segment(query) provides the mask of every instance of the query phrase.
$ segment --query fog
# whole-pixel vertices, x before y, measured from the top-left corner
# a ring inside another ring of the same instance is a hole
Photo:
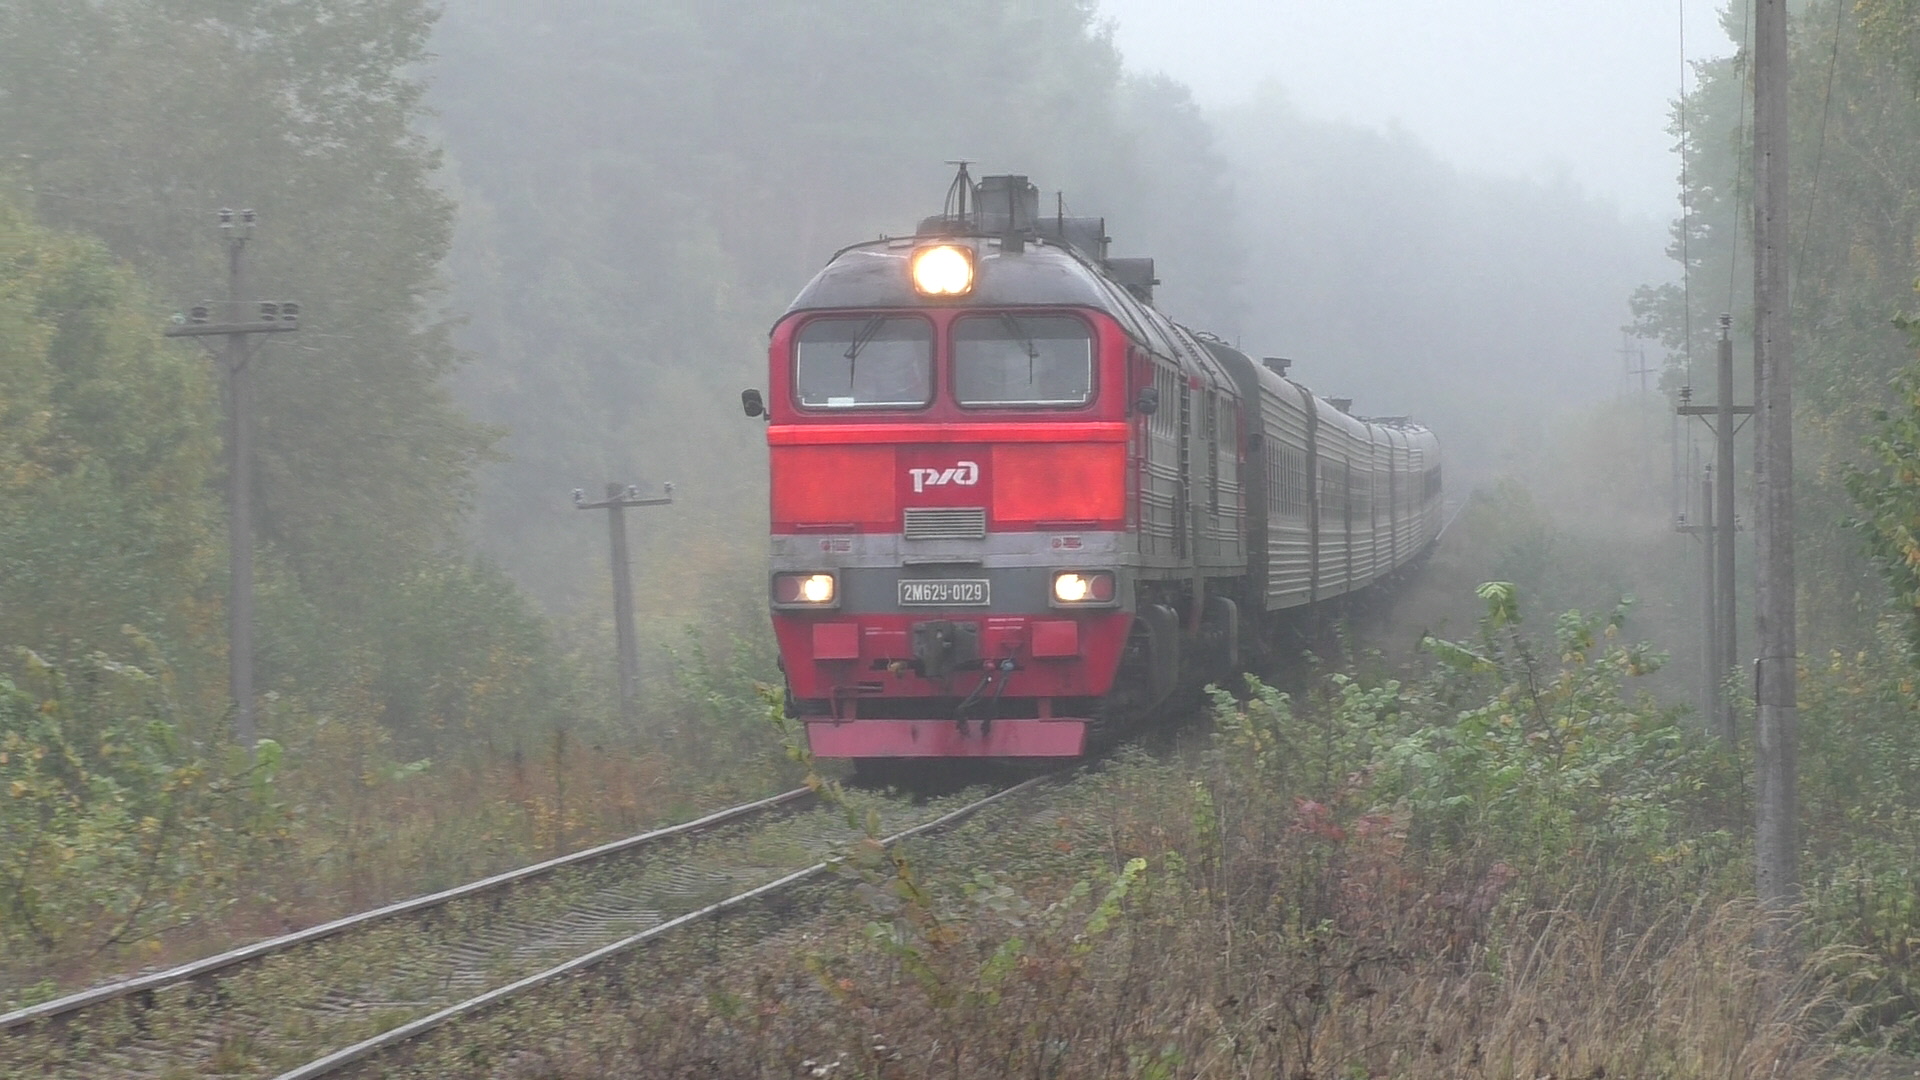
[[[1690,61],[1729,54],[1733,49],[1719,25],[1717,4],[1676,5],[1668,0],[1584,0],[1546,5],[1480,0],[1441,5],[1365,0],[1334,4],[1272,3],[1261,0],[1208,0],[1172,5],[1149,0],[1101,0],[1100,13],[1111,22],[1115,42],[1131,68],[1164,72],[1186,84],[1207,108],[1231,106],[1275,85],[1309,117],[1379,130],[1400,129],[1454,165],[1490,175],[1569,181],[1637,216],[1669,217],[1677,204],[1677,162],[1666,126],[1682,73],[1680,9],[1685,9],[1685,52]]]
[[[647,561],[639,584],[667,628],[723,581],[757,569],[764,523],[764,451],[734,395],[764,381],[764,333],[790,297],[838,246],[912,225],[937,207],[956,156],[984,172],[1023,172],[1076,213],[1105,215],[1116,254],[1156,257],[1164,311],[1259,354],[1293,357],[1298,379],[1371,415],[1414,415],[1439,431],[1462,486],[1512,464],[1560,414],[1619,392],[1626,299],[1636,285],[1668,278],[1659,176],[1672,171],[1663,114],[1680,66],[1673,19],[1645,7],[1588,18],[1467,9],[1431,28],[1372,4],[1309,12],[1224,2],[1168,8],[1116,1],[1094,15],[1063,2],[927,11],[850,3],[840,15],[761,12],[752,5],[671,5],[675,17],[584,1],[531,9],[485,0],[450,3],[436,34],[430,98],[462,214],[449,274],[471,362],[459,382],[467,406],[505,429],[504,461],[483,471],[475,537],[555,612],[598,613],[604,599],[604,526],[566,503],[571,487],[677,480],[679,502],[640,525],[667,557]]]

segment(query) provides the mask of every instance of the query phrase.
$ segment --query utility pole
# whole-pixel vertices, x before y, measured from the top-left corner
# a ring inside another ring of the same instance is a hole
[[[1707,418],[1716,440],[1716,463],[1708,469],[1699,529],[1682,525],[1683,531],[1700,531],[1707,539],[1706,592],[1713,607],[1708,623],[1707,663],[1712,687],[1707,698],[1707,719],[1717,733],[1730,744],[1737,741],[1737,719],[1724,685],[1737,665],[1737,647],[1735,538],[1739,527],[1734,502],[1734,458],[1736,417],[1752,415],[1754,408],[1733,403],[1733,355],[1730,314],[1719,316],[1720,336],[1717,349],[1718,399],[1714,404],[1690,405],[1691,388],[1682,388],[1682,405],[1676,410],[1679,415]]]
[[[1701,535],[1703,542],[1704,561],[1702,581],[1702,625],[1705,644],[1702,671],[1701,715],[1716,726],[1719,715],[1725,674],[1719,667],[1723,641],[1717,598],[1719,583],[1716,571],[1716,525],[1714,511],[1714,468],[1710,463],[1705,469],[1702,483],[1700,521],[1690,524],[1682,513],[1677,521],[1676,530]]]
[[[619,697],[623,716],[631,722],[635,717],[638,682],[638,662],[629,555],[624,517],[624,508],[672,503],[673,484],[666,483],[663,496],[642,497],[637,486],[608,482],[605,487],[605,499],[595,502],[586,502],[584,489],[574,489],[572,494],[576,510],[608,510],[618,662]]]
[[[1758,656],[1755,663],[1756,721],[1756,896],[1766,910],[1781,913],[1798,898],[1796,815],[1797,751],[1797,655],[1793,550],[1791,345],[1788,306],[1788,81],[1787,0],[1755,0],[1754,71],[1754,197],[1756,422],[1756,612]]]
[[[1730,746],[1737,742],[1738,728],[1733,702],[1726,692],[1726,683],[1737,666],[1736,569],[1735,539],[1739,528],[1735,505],[1735,414],[1752,415],[1752,407],[1734,405],[1731,315],[1723,313],[1718,321],[1720,334],[1717,353],[1718,387],[1715,422],[1717,472],[1716,503],[1712,517],[1720,526],[1713,536],[1717,579],[1716,590],[1719,651],[1714,656],[1716,670],[1715,723]]]
[[[1718,540],[1721,535],[1731,535],[1729,524],[1717,514],[1714,497],[1716,480],[1722,480],[1720,488],[1732,488],[1730,476],[1717,477],[1715,467],[1709,463],[1704,470],[1702,490],[1702,523],[1703,531],[1705,612],[1707,633],[1707,652],[1704,666],[1707,716],[1722,737],[1732,744],[1735,735],[1721,721],[1725,700],[1726,670],[1722,663],[1733,628],[1732,624],[1724,619],[1720,603],[1720,595],[1732,593],[1732,579],[1724,575],[1718,565]]]
[[[1617,351],[1623,360],[1622,377],[1623,395],[1631,392],[1633,380],[1637,375],[1639,383],[1639,392],[1643,395],[1648,392],[1648,376],[1656,372],[1648,364],[1644,345],[1636,346],[1632,342],[1630,333],[1623,329],[1621,347]]]
[[[253,686],[252,446],[252,393],[250,363],[255,351],[248,341],[250,335],[298,331],[299,304],[291,302],[260,302],[257,321],[246,321],[243,254],[256,222],[255,210],[241,210],[236,223],[234,210],[220,209],[219,224],[228,255],[229,287],[221,322],[209,322],[211,301],[197,305],[163,332],[167,337],[226,337],[224,349],[230,582],[228,602],[230,695],[232,699],[234,738],[251,755],[257,741]]]

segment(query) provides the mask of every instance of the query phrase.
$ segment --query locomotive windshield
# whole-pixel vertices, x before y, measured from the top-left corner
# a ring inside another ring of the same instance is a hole
[[[967,316],[954,323],[952,360],[954,392],[961,405],[1065,406],[1085,404],[1091,397],[1093,353],[1090,330],[1082,320],[1066,315],[1000,315]]]
[[[819,408],[916,407],[927,404],[932,397],[934,348],[932,324],[918,317],[861,316],[814,319],[801,328],[796,343],[795,388],[800,405]]]

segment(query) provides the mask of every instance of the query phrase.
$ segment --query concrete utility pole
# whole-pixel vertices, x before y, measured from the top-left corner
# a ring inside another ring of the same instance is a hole
[[[1753,67],[1755,204],[1756,530],[1757,592],[1756,733],[1756,895],[1765,908],[1780,912],[1797,900],[1797,656],[1793,551],[1791,343],[1788,304],[1788,150],[1789,146],[1787,0],[1756,0]]]
[[[609,482],[605,487],[605,499],[595,502],[586,502],[584,489],[573,489],[574,506],[581,510],[608,510],[619,674],[619,696],[623,716],[630,721],[634,719],[638,685],[638,662],[629,555],[624,517],[624,508],[672,503],[673,484],[666,483],[663,496],[641,497],[636,486]]]
[[[1714,541],[1717,534],[1714,505],[1715,472],[1710,463],[1705,469],[1701,492],[1701,511],[1699,524],[1680,524],[1680,530],[1699,533],[1703,541],[1703,628],[1706,644],[1702,673],[1703,679],[1701,706],[1702,716],[1717,725],[1725,675],[1719,664],[1723,649],[1723,639],[1717,598],[1720,584],[1716,564],[1717,546]]]
[[[232,210],[219,210],[219,225],[228,252],[229,293],[221,322],[209,322],[210,302],[193,306],[187,317],[163,332],[168,337],[225,336],[225,384],[230,580],[228,603],[230,692],[234,713],[234,739],[251,754],[257,741],[253,686],[253,630],[252,489],[252,394],[250,364],[254,351],[247,341],[251,334],[296,332],[300,305],[292,302],[260,302],[257,321],[246,321],[243,254],[257,218],[253,209],[240,210],[238,223]]]
[[[1713,537],[1717,578],[1716,591],[1719,652],[1714,657],[1716,670],[1715,725],[1730,745],[1738,741],[1738,725],[1732,700],[1726,692],[1726,683],[1738,666],[1736,602],[1736,540],[1739,529],[1735,505],[1735,414],[1751,416],[1753,407],[1734,405],[1733,358],[1730,314],[1722,314],[1719,319],[1718,366],[1718,396],[1715,420],[1717,479],[1715,517],[1720,527]]]
[[[1705,700],[1706,716],[1716,732],[1730,743],[1737,741],[1737,719],[1724,685],[1738,664],[1735,577],[1735,538],[1739,527],[1734,505],[1734,458],[1736,417],[1752,415],[1753,407],[1733,403],[1733,356],[1730,314],[1719,317],[1718,368],[1718,399],[1714,404],[1690,405],[1690,388],[1683,388],[1678,415],[1706,417],[1716,437],[1716,463],[1709,467],[1703,499],[1700,527],[1682,526],[1683,531],[1701,532],[1707,541],[1705,590],[1709,598],[1707,666],[1709,689]]]

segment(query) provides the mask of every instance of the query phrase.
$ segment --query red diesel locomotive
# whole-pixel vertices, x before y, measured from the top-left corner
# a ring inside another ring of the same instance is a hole
[[[771,609],[792,710],[803,719],[814,755],[848,759],[1074,757],[1187,685],[1234,670],[1290,614],[1368,586],[1420,556],[1438,533],[1441,474],[1434,435],[1404,420],[1359,420],[1284,376],[1285,361],[1256,362],[1218,339],[1177,325],[1152,306],[1153,261],[1107,257],[1104,220],[1039,214],[1037,190],[1021,175],[971,179],[962,167],[943,214],[923,222],[916,235],[858,244],[836,253],[773,327],[767,395],[742,394],[749,416],[766,415],[771,478]]]

